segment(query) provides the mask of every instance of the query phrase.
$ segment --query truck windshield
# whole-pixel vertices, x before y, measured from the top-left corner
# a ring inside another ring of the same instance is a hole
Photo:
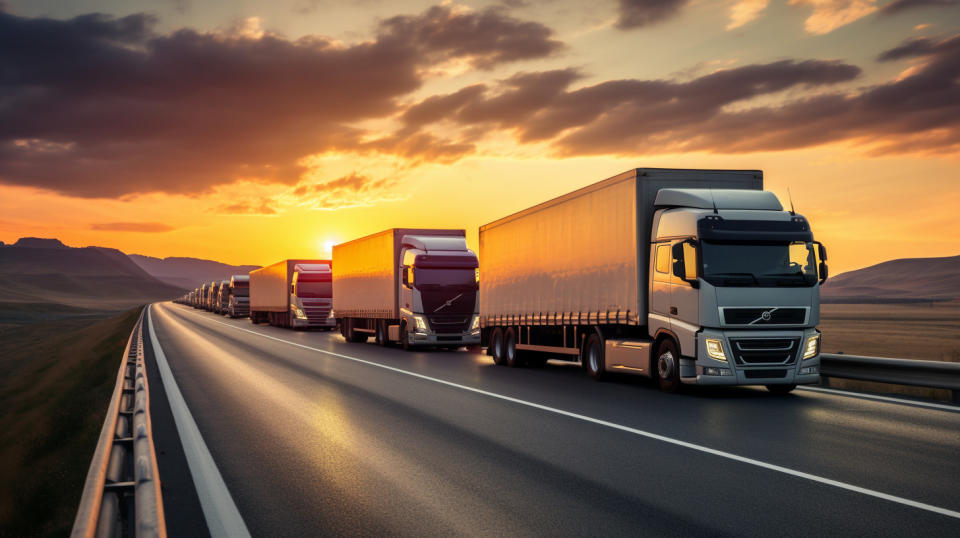
[[[477,288],[476,270],[472,268],[468,269],[460,268],[415,268],[415,285],[417,288],[430,287],[463,287],[473,289]]]
[[[332,297],[332,282],[303,281],[298,281],[296,287],[297,296],[303,298],[327,298]]]
[[[814,244],[807,242],[724,242],[703,240],[701,246],[704,280],[715,286],[747,286],[764,287],[787,286],[813,286],[818,279]]]

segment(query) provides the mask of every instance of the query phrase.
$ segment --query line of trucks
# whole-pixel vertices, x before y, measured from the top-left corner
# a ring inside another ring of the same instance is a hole
[[[479,256],[467,247],[464,230],[395,228],[333,246],[332,260],[287,260],[223,281],[204,284],[177,301],[210,311],[296,329],[338,329],[346,341],[360,344],[371,338],[381,346],[452,348],[481,346],[496,364],[510,367],[543,365],[549,358],[577,362],[594,380],[619,372],[652,377],[664,391],[674,391],[682,385],[764,385],[773,393],[787,393],[798,385],[819,381],[819,289],[828,276],[826,248],[814,239],[808,220],[791,209],[786,211],[774,194],[763,190],[763,173],[758,170],[702,170],[642,168],[631,170],[479,227]]]

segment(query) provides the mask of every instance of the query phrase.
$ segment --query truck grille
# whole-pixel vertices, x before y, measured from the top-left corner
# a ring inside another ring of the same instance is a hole
[[[467,331],[472,316],[455,315],[431,314],[427,316],[430,327],[436,333],[462,333]]]
[[[766,308],[751,307],[747,308],[732,308],[727,307],[722,308],[724,323],[730,325],[796,325],[803,324],[806,320],[806,308],[778,308],[774,307]],[[765,320],[764,312],[768,313]]]
[[[746,365],[773,364],[783,365],[792,364],[797,360],[800,338],[784,339],[759,339],[731,338],[730,340],[733,350],[734,357],[737,364]]]
[[[307,317],[309,325],[326,325],[331,310],[331,306],[304,306],[303,310]]]

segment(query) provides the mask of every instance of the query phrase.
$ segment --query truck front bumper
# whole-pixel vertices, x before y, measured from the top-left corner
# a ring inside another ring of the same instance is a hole
[[[291,325],[295,328],[332,328],[337,326],[336,318],[302,319],[291,315]]]
[[[470,346],[479,345],[481,341],[480,330],[469,333],[442,334],[423,332],[408,332],[409,344],[419,346],[439,345],[440,346]]]
[[[807,338],[820,333],[815,329],[804,329],[775,331],[726,331],[705,329],[697,335],[697,359],[681,358],[681,381],[685,384],[708,385],[793,385],[818,383],[820,379],[820,352],[810,358],[802,359]],[[727,361],[722,361],[708,356],[705,342],[706,338],[721,340]],[[764,341],[771,341],[770,361],[763,359],[764,348],[756,344]],[[753,350],[745,346],[749,353],[742,353],[741,348],[745,342],[753,343]],[[795,342],[792,349],[781,351],[787,341]]]

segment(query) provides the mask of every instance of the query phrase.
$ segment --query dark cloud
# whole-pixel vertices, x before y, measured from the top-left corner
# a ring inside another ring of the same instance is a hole
[[[661,22],[679,14],[680,11],[690,0],[619,0],[617,27],[621,29],[629,29],[642,27]]]
[[[91,230],[102,231],[137,232],[146,233],[159,233],[171,231],[175,229],[174,227],[164,223],[148,222],[109,222],[107,223],[96,223],[91,225]]]
[[[214,209],[217,213],[239,215],[273,215],[277,213],[276,209],[273,206],[271,200],[263,200],[259,201],[244,201],[222,205]]]
[[[374,179],[366,175],[354,172],[336,179],[317,182],[304,182],[300,184],[293,190],[293,194],[298,197],[300,205],[304,205],[319,210],[328,210],[349,207],[368,206],[380,202],[398,200],[396,196],[390,195],[388,191],[397,184],[398,180],[394,178],[388,178]]]
[[[906,40],[896,47],[883,52],[879,55],[877,59],[882,62],[899,60],[905,58],[929,56],[946,52],[957,46],[957,37],[950,39],[939,41],[932,38],[921,37]]]
[[[396,16],[383,21],[380,26],[382,40],[410,44],[422,51],[432,63],[453,58],[469,58],[473,66],[482,69],[489,69],[500,63],[548,56],[563,48],[563,43],[551,38],[553,31],[540,23],[520,20],[507,15],[496,9],[488,9],[478,12],[458,12],[447,6],[434,6],[419,16]]]
[[[960,6],[960,0],[895,0],[888,3],[881,8],[880,13],[884,15],[893,15],[918,8],[933,7],[951,7]]]
[[[463,144],[411,132],[370,143],[368,134],[346,126],[353,122],[392,115],[398,111],[398,100],[421,86],[424,68],[440,61],[456,59],[481,67],[551,54],[560,47],[548,28],[491,11],[462,12],[436,6],[419,15],[395,17],[382,22],[375,40],[346,46],[316,36],[292,40],[268,33],[260,38],[185,29],[169,34],[157,34],[153,17],[138,14],[118,19],[96,13],[65,20],[20,17],[0,12],[0,182],[41,187],[73,195],[94,197],[158,191],[191,193],[240,179],[295,184],[303,170],[296,163],[303,156],[327,150],[394,152],[429,160],[471,149]]]
[[[598,154],[639,155],[676,151],[742,152],[788,150],[841,141],[850,141],[867,145],[873,153],[922,152],[948,152],[960,149],[960,96],[960,35],[939,41],[926,39],[909,41],[880,55],[885,60],[920,56],[925,61],[908,74],[888,83],[863,88],[855,93],[824,92],[830,85],[854,80],[862,73],[858,67],[838,61],[785,61],[727,69],[683,82],[668,80],[617,80],[571,89],[579,73],[569,70],[522,74],[489,88],[484,86],[428,99],[408,109],[409,117],[420,120],[442,118],[466,130],[484,126],[512,131],[521,142],[546,142],[563,156]],[[821,87],[815,96],[790,99],[778,105],[759,105],[754,99],[790,89]]]

